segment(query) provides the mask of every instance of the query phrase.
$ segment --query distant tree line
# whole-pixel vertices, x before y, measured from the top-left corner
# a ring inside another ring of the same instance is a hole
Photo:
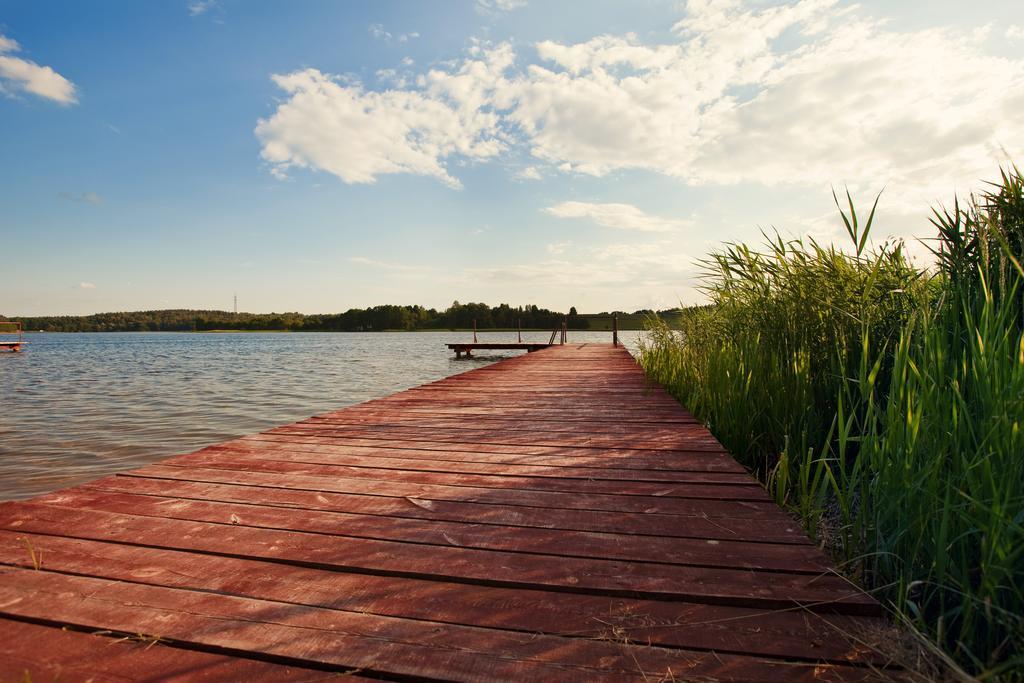
[[[620,311],[578,315],[574,306],[567,314],[533,306],[514,307],[504,304],[492,307],[482,303],[461,304],[456,301],[443,311],[416,306],[383,305],[364,309],[352,309],[338,314],[303,314],[295,312],[260,314],[184,309],[102,313],[84,316],[42,316],[11,318],[22,320],[25,331],[70,332],[209,331],[214,330],[363,331],[453,329],[471,329],[475,320],[478,329],[515,328],[519,325],[524,329],[554,329],[566,321],[569,328],[577,330],[608,329],[606,318],[613,314],[620,316],[622,329],[634,328],[647,316],[655,313],[651,310],[641,310],[630,313]],[[664,317],[678,314],[674,309],[658,313]],[[8,319],[0,314],[0,321]]]

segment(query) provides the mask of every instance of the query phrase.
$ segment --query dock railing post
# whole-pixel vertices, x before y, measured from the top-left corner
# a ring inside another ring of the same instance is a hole
[[[473,319],[473,343],[477,343],[477,323],[476,319]]]
[[[567,342],[567,321],[563,320],[562,324],[561,343],[563,345]]]
[[[613,343],[613,346],[618,346],[618,336],[617,315],[613,315],[612,318]]]
[[[518,343],[522,343],[521,324],[521,319],[517,319],[518,341]]]

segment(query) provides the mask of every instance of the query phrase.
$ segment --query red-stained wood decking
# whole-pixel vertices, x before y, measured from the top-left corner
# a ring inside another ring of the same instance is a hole
[[[827,560],[704,428],[661,389],[649,387],[632,358],[621,348],[589,344],[552,347],[400,393],[24,502],[0,504],[0,680],[132,680],[319,680],[341,671],[358,679],[494,681],[869,680],[893,674],[869,644],[887,631],[877,604],[835,573]]]

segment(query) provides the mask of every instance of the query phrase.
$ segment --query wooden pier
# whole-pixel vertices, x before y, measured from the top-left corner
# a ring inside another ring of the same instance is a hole
[[[877,602],[841,578],[818,549],[701,425],[660,388],[651,388],[626,350],[611,345],[565,344],[524,355],[410,390],[23,502],[0,503],[0,680],[320,680],[341,671],[354,680],[449,681],[841,681],[886,679],[897,674],[870,645],[888,632]]]
[[[471,357],[474,350],[524,350],[528,352],[532,352],[544,349],[554,345],[554,344],[539,342],[510,342],[506,343],[502,342],[492,343],[467,342],[465,343],[446,343],[447,349],[455,351],[457,358],[461,358],[464,353],[467,357]]]
[[[477,334],[477,321],[473,319],[473,337],[472,342],[446,343],[447,349],[455,351],[457,360],[465,355],[467,359],[471,358],[473,350],[524,350],[530,353],[554,346],[558,336],[558,344],[563,345],[567,342],[567,334],[568,330],[567,321],[563,321],[560,327],[553,330],[549,342],[523,342],[521,325],[518,325],[517,342],[479,342]],[[615,330],[613,337],[613,345],[618,345],[617,318],[612,317]]]
[[[22,323],[18,321],[0,321],[0,335],[13,335],[17,335],[17,339],[8,339],[0,336],[0,350],[14,352],[16,353],[21,352],[22,348],[25,344],[23,334]]]

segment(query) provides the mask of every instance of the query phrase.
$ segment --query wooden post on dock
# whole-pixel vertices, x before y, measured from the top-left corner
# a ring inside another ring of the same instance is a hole
[[[517,319],[518,341],[518,343],[522,343],[521,326],[521,319]]]
[[[618,346],[618,334],[617,319],[617,315],[613,315],[612,325],[613,337],[613,346]]]
[[[477,344],[477,323],[476,319],[473,319],[473,342]]]
[[[563,320],[562,324],[561,337],[561,344],[564,345],[567,340],[567,321]]]

